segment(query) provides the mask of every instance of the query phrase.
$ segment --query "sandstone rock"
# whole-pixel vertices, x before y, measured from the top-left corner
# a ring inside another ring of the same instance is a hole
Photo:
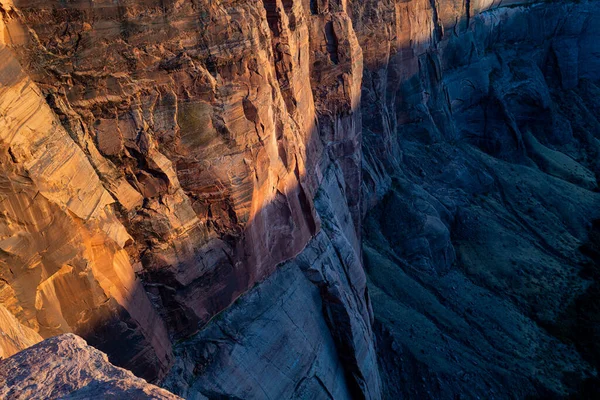
[[[158,0],[147,3],[128,2],[122,10],[114,5],[73,3],[65,7],[56,3],[16,2],[19,11],[13,19],[30,29],[31,36],[11,45],[45,94],[53,100],[53,108],[98,172],[102,182],[126,212],[118,215],[133,239],[127,249],[134,262],[142,262],[144,283],[151,285],[156,306],[166,320],[185,318],[187,324],[167,324],[172,337],[185,337],[225,307],[250,286],[272,273],[277,264],[297,254],[316,230],[311,210],[311,192],[319,181],[312,174],[319,156],[315,147],[315,108],[310,86],[308,31],[300,1],[286,11],[281,3],[273,2],[273,18],[281,18],[276,38],[272,32],[262,2],[248,3],[175,2],[166,6]],[[274,50],[285,46],[301,55],[275,61]],[[50,78],[46,72],[56,67],[62,79]],[[265,229],[266,220],[272,228],[273,234]],[[16,23],[10,23],[8,31],[16,30]],[[123,184],[125,179],[139,195]],[[67,31],[59,28],[69,20]]]
[[[3,3],[6,59],[35,90],[24,107],[39,115],[31,140],[52,141],[55,146],[31,155],[33,187],[29,199],[38,186],[50,204],[36,215],[62,214],[51,207],[69,209],[59,230],[57,222],[47,223],[52,232],[35,229],[52,246],[61,236],[66,246],[49,271],[43,261],[39,279],[31,279],[24,271],[34,269],[40,258],[23,258],[20,269],[7,280],[15,317],[45,336],[73,330],[108,353],[111,360],[151,379],[159,378],[170,361],[170,342],[190,336],[251,287],[271,275],[279,264],[299,254],[320,228],[313,199],[331,164],[337,162],[352,223],[343,223],[355,252],[359,251],[361,158],[360,91],[362,76],[362,55],[345,2],[332,2],[312,11],[305,1],[221,2],[127,2],[122,5],[76,2],[72,3],[20,1]],[[373,365],[368,312],[363,303],[359,320],[364,326],[356,340],[371,350],[354,363],[357,369],[364,359]],[[109,339],[118,333],[119,320],[127,323],[134,330],[127,345],[116,345]],[[31,144],[11,147],[12,157],[21,164]],[[376,371],[370,367],[367,376],[356,379],[377,382]],[[19,254],[42,254],[41,249],[23,247]],[[353,301],[364,303],[364,281]],[[14,243],[17,233],[10,230],[5,236]],[[363,381],[361,390],[378,392]],[[86,222],[70,221],[72,214]],[[52,125],[42,136],[43,124]],[[91,258],[87,243],[96,251]],[[360,266],[354,259],[354,275]]]
[[[334,164],[325,174],[315,202],[322,229],[296,258],[285,263],[274,274],[238,299],[233,306],[216,316],[207,326],[191,339],[176,346],[177,361],[162,385],[175,393],[191,398],[198,394],[211,398],[222,396],[238,398],[303,398],[327,398],[336,399],[355,398],[376,399],[381,397],[379,376],[372,327],[370,303],[366,294],[366,278],[361,264],[359,242],[353,225],[351,211],[344,193],[346,189],[341,168]]]
[[[124,245],[133,239],[118,220],[111,206],[114,201],[83,152],[58,121],[39,89],[23,70],[6,43],[0,43],[1,62],[0,67],[0,136],[2,177],[0,184],[2,220],[0,224],[0,287],[4,309],[13,314],[27,332],[27,338],[33,338],[30,329],[45,337],[67,332],[78,332],[95,345],[107,350],[117,348],[122,350],[110,354],[115,361],[154,378],[169,366],[170,360],[170,344],[163,323],[158,317],[132,268]],[[128,332],[122,346],[112,343],[113,335],[120,335]],[[16,11],[4,9],[9,25],[15,23]]]
[[[36,332],[32,329],[21,324],[4,306],[0,305],[0,359],[4,359],[13,355],[20,351],[25,349],[43,340],[43,338]]]
[[[61,399],[120,398],[137,399],[181,399],[174,395],[165,390],[149,384],[142,379],[136,377],[130,372],[112,365],[105,354],[87,345],[85,341],[73,334],[64,334],[46,340],[0,362],[0,396],[5,399],[28,399],[32,398]]]

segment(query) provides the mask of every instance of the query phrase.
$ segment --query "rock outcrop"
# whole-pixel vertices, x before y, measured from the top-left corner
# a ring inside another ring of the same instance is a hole
[[[181,398],[136,377],[129,371],[111,365],[105,354],[88,345],[85,341],[73,334],[64,334],[46,340],[0,362],[0,397],[9,400],[38,398],[51,399],[57,398],[66,399],[91,399],[95,398],[114,399],[137,399],[176,400]]]

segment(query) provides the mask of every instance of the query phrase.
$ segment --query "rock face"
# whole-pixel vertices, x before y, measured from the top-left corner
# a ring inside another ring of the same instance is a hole
[[[2,114],[7,175],[6,194],[12,202],[3,221],[2,285],[6,307],[20,323],[45,337],[73,331],[109,355],[111,361],[153,381],[163,377],[174,362],[172,344],[189,338],[243,293],[272,275],[280,263],[293,259],[310,246],[329,249],[337,245],[336,266],[301,266],[324,298],[310,307],[328,312],[314,329],[330,337],[343,359],[344,374],[351,392],[358,396],[379,398],[379,380],[360,244],[361,125],[359,112],[362,74],[362,55],[345,2],[315,5],[300,1],[210,1],[42,2],[26,1],[2,2],[4,83]],[[324,193],[323,212],[339,220],[323,221],[315,208],[315,196],[326,187],[335,187],[335,204],[329,204],[331,193]],[[332,236],[324,237],[322,223],[327,223]],[[329,361],[338,366],[337,355]],[[330,382],[336,375],[321,378]]]
[[[355,29],[366,55],[362,102],[364,151],[363,194],[367,213],[363,228],[363,252],[375,314],[379,356],[385,398],[507,398],[585,396],[596,376],[598,348],[589,341],[595,334],[585,329],[599,321],[591,306],[597,299],[596,268],[598,257],[590,243],[590,229],[600,213],[598,147],[600,135],[598,25],[593,21],[600,11],[598,2],[564,2],[498,7],[482,4],[450,2],[431,8],[428,2],[367,2],[355,5]],[[383,17],[397,43],[388,47],[380,32],[369,29]]]
[[[592,333],[582,342],[574,332],[585,332],[585,321],[598,321],[593,309],[580,306],[597,298],[597,245],[593,221],[599,218],[600,63],[599,2],[374,0],[178,0],[70,1],[0,0],[0,327],[8,333],[0,341],[4,357],[47,337],[73,331],[107,354],[112,363],[189,398],[420,398],[566,396],[593,380],[600,355]]]
[[[369,299],[365,294],[366,282],[359,252],[354,250],[357,242],[350,211],[345,198],[341,169],[332,168],[327,171],[324,181],[328,185],[320,187],[315,200],[315,208],[322,221],[321,230],[309,243],[305,250],[294,259],[280,266],[278,271],[243,297],[230,308],[217,316],[208,326],[190,340],[180,343],[175,347],[177,363],[163,383],[166,388],[189,398],[199,393],[209,398],[233,397],[246,399],[281,398],[295,398],[310,399],[381,398],[380,384],[374,344]]]
[[[0,359],[4,359],[13,355],[24,349],[29,347],[43,340],[41,336],[34,330],[21,324],[4,306],[0,306]]]
[[[131,372],[116,367],[109,363],[106,355],[90,346],[82,339],[72,334],[64,334],[46,340],[23,351],[14,356],[0,362],[0,396],[4,399],[59,398],[64,399],[74,399],[111,398],[176,400],[181,398],[136,377]]]
[[[4,308],[13,314],[20,324],[39,333],[43,337],[74,331],[86,336],[90,342],[108,350],[115,335],[122,338],[124,347],[113,355],[115,362],[138,371],[148,370],[148,377],[155,377],[170,364],[170,343],[164,325],[155,311],[135,274],[124,246],[132,240],[110,205],[115,202],[98,177],[92,164],[61,124],[42,93],[29,77],[7,45],[10,40],[14,9],[8,7],[5,11],[7,27],[3,24],[2,64],[0,68],[0,134],[2,179],[1,188],[2,237],[0,241],[1,255],[1,297]]]

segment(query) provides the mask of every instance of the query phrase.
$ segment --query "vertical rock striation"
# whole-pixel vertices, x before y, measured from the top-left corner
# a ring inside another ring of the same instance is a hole
[[[23,70],[10,48],[11,38],[4,25],[16,24],[16,10],[4,5],[5,21],[2,26],[5,33],[1,46],[2,62],[0,73],[0,133],[2,180],[2,190],[1,293],[4,308],[14,315],[23,329],[32,330],[45,337],[73,331],[88,337],[93,344],[106,348],[115,347],[113,337],[122,337],[121,350],[113,355],[116,362],[152,378],[164,373],[170,362],[170,343],[164,325],[153,308],[140,282],[135,276],[128,254],[123,248],[132,239],[111,208],[114,201],[99,179],[84,153],[63,128],[38,87]]]
[[[309,347],[317,359],[326,359],[333,366],[302,385],[311,393],[318,387],[366,398],[379,398],[379,382],[360,244],[361,113],[362,50],[355,35],[346,2],[263,1],[259,2],[211,1],[39,2],[26,0],[3,4],[4,50],[11,68],[18,68],[26,85],[38,107],[26,109],[40,116],[24,151],[37,167],[25,166],[33,180],[31,190],[22,201],[40,201],[36,225],[20,216],[19,223],[46,240],[33,239],[19,254],[46,254],[58,248],[51,266],[23,256],[18,271],[9,259],[4,262],[6,302],[17,319],[45,337],[73,331],[109,354],[110,360],[154,381],[172,365],[171,343],[178,341],[177,355],[211,335],[197,331],[259,281],[280,279],[276,266],[288,260],[295,275],[302,272],[306,275],[297,295],[309,300],[314,310],[323,310],[322,321],[308,330],[315,339],[323,335],[324,345]],[[18,160],[20,150],[7,138],[8,156]],[[302,324],[311,314],[292,315],[292,323]],[[13,123],[6,132],[14,136],[23,124]],[[26,272],[38,265],[41,272],[33,280]],[[289,384],[273,389],[273,395],[289,392]],[[131,339],[124,344],[112,340],[117,334]],[[5,237],[12,242],[19,233],[9,229]],[[323,266],[314,258],[326,250]],[[271,299],[261,299],[260,307],[271,307]],[[113,330],[120,320],[127,334]],[[272,319],[287,318],[278,309]],[[189,390],[212,390],[197,385]],[[41,142],[40,154],[31,154]],[[64,214],[65,222],[54,221]]]

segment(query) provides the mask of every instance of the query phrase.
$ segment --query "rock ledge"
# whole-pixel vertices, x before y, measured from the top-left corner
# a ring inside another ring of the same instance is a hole
[[[70,399],[85,399],[94,398],[115,399],[119,398],[136,399],[180,399],[180,397],[148,383],[144,380],[136,377],[130,372],[112,365],[105,354],[91,347],[81,338],[73,334],[64,334],[43,341],[0,362],[0,398],[7,399],[55,398]]]

